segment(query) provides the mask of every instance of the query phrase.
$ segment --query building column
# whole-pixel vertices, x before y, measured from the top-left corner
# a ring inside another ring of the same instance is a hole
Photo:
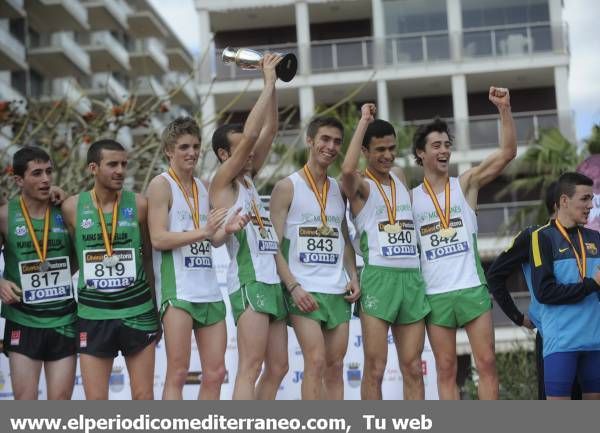
[[[453,75],[451,80],[453,107],[454,129],[456,148],[459,150],[466,150],[470,149],[470,141],[468,124],[469,118],[468,108],[467,89],[466,77],[463,73],[457,75]]]
[[[377,80],[377,118],[385,120],[390,121],[389,99],[389,95],[387,86],[387,82],[384,80]]]
[[[310,21],[308,5],[305,1],[297,1],[295,5],[296,31],[296,35],[298,47],[299,60],[299,73],[302,75],[309,75],[311,71],[310,32]]]
[[[374,42],[374,63],[376,67],[381,67],[385,65],[385,37],[386,33],[385,26],[385,14],[382,0],[372,0],[372,27]]]
[[[562,18],[562,4],[563,0],[548,0],[551,29],[552,34],[553,52],[566,53],[566,48],[565,43],[566,39],[563,35],[564,30],[564,26]]]
[[[213,35],[210,29],[210,18],[209,11],[203,8],[203,0],[196,0],[195,5],[198,16],[199,34],[200,63],[197,68],[198,81],[202,83],[210,83],[213,72],[212,65],[215,60],[215,52],[213,40]]]
[[[556,103],[558,118],[559,128],[562,134],[570,141],[574,144],[576,143],[576,136],[572,114],[568,88],[568,66],[559,66],[554,68],[554,83]]]
[[[203,102],[201,110],[202,134],[202,143],[210,143],[213,133],[217,126],[217,122],[215,118],[217,113],[216,108],[216,104],[214,95],[210,94],[208,95],[202,96]]]
[[[314,114],[315,104],[314,95],[314,91],[312,87],[308,86],[304,86],[299,88],[299,96],[300,118],[302,126],[306,125]]]
[[[450,47],[450,58],[455,61],[459,61],[462,57],[462,15],[461,0],[446,0],[447,15],[447,19]]]

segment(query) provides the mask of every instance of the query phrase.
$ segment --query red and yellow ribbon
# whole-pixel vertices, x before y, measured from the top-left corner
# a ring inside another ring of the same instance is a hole
[[[396,224],[396,189],[395,182],[392,176],[389,176],[390,180],[391,194],[391,204],[381,184],[377,178],[366,168],[365,173],[376,185],[384,201],[387,210],[388,216],[388,220],[389,224]]]
[[[193,203],[191,202],[185,189],[184,188],[182,183],[177,175],[173,169],[169,167],[168,173],[175,182],[181,191],[187,204],[192,216],[193,222],[195,229],[200,229],[199,204],[199,194],[197,185],[195,179],[192,178],[192,193]]]
[[[437,214],[440,220],[440,223],[443,229],[449,228],[450,222],[450,186],[449,179],[446,180],[445,189],[445,212],[442,211],[436,195],[427,179],[425,177],[424,182],[424,186],[427,193],[430,197],[432,201],[435,208]]]
[[[323,191],[319,192],[315,181],[307,165],[304,165],[303,170],[305,175],[321,209],[321,218],[323,226],[327,226],[326,208],[329,185],[329,180],[326,178],[323,184],[322,190]]]
[[[19,199],[21,209],[26,223],[27,228],[33,243],[36,252],[39,259],[43,264],[46,260],[48,245],[50,222],[50,207],[48,206],[45,210],[42,242],[42,248],[36,235],[26,204],[22,196]]]
[[[586,277],[586,250],[584,245],[583,238],[581,232],[578,227],[577,230],[581,255],[577,251],[570,238],[566,230],[557,217],[556,222],[556,226],[562,236],[568,243],[574,254],[579,272],[582,280]]]
[[[101,228],[103,240],[107,256],[111,257],[113,254],[113,247],[114,241],[116,234],[117,228],[118,214],[118,210],[120,198],[120,192],[117,196],[116,200],[114,201],[112,213],[111,230],[110,241],[108,234],[104,214],[102,209],[102,205],[97,196],[94,189],[92,189],[91,194],[92,198],[96,205],[100,221]]]

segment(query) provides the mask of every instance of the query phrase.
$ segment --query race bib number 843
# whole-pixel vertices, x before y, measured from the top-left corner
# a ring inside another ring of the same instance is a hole
[[[338,229],[333,226],[333,233],[329,235],[322,235],[318,233],[318,227],[299,227],[297,246],[299,257],[299,261],[304,264],[313,265],[336,265],[340,257],[340,233]]]

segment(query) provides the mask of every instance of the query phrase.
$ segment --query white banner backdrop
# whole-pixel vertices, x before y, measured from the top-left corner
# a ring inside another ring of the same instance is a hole
[[[362,335],[359,320],[353,317],[350,323],[350,333],[348,349],[344,364],[344,391],[345,399],[360,399],[360,384],[364,368]],[[280,387],[277,399],[299,399],[303,370],[303,360],[299,345],[292,328],[288,326],[288,342],[289,370]],[[383,381],[382,389],[383,399],[402,399],[402,378],[391,333],[388,337],[388,360]],[[221,394],[221,399],[231,399],[236,374],[237,356],[236,330],[231,316],[228,312],[227,318],[228,340],[226,355],[226,363],[227,373]],[[118,356],[115,360],[110,380],[109,399],[126,400],[131,398],[128,377],[123,356]],[[199,357],[194,339],[190,336],[192,343],[192,352],[188,382],[183,388],[184,399],[197,399],[201,378],[201,371]],[[426,399],[438,399],[434,358],[427,340],[422,358]],[[155,399],[161,398],[166,370],[166,356],[163,339],[157,346],[155,369],[154,388]],[[7,356],[0,355],[0,399],[13,399]],[[225,284],[227,268],[229,260],[225,248],[221,247],[213,251],[219,280],[222,285],[222,291],[226,294]],[[78,365],[73,399],[84,399],[83,387]],[[46,399],[45,383],[43,376],[40,378],[39,399]],[[0,340],[4,334],[4,320],[0,318]],[[228,297],[225,295],[228,311],[230,311]]]

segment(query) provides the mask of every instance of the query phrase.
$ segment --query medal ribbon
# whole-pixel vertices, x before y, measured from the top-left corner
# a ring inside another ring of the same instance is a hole
[[[181,191],[187,204],[192,216],[193,222],[195,229],[200,229],[199,208],[199,194],[196,182],[192,177],[192,188],[193,204],[190,200],[184,188],[182,183],[173,169],[169,167],[168,173],[175,182]]]
[[[113,250],[112,246],[115,238],[117,229],[118,213],[118,208],[120,199],[120,195],[119,193],[113,205],[111,227],[111,231],[110,242],[109,239],[104,214],[102,209],[102,205],[96,195],[95,191],[92,188],[91,195],[96,205],[100,221],[103,239],[107,255],[110,257],[113,255]]]
[[[21,209],[26,223],[27,229],[29,233],[36,252],[39,259],[42,263],[46,260],[48,245],[50,222],[50,207],[48,206],[45,211],[44,220],[42,243],[42,247],[40,248],[39,240],[38,240],[29,214],[24,200],[21,195],[19,199]]]
[[[441,209],[440,205],[437,199],[437,197],[427,179],[425,177],[424,182],[424,186],[427,193],[430,197],[440,221],[441,226],[445,229],[449,227],[450,223],[450,188],[449,179],[447,179],[445,186],[445,214]]]
[[[581,257],[578,253],[575,247],[571,241],[566,230],[557,217],[556,222],[556,226],[562,236],[568,243],[574,254],[577,264],[578,269],[582,280],[585,278],[586,272],[586,252],[581,232],[578,227],[577,229],[579,241],[579,245],[581,253]]]
[[[389,224],[396,224],[396,191],[395,182],[391,175],[389,176],[390,180],[391,194],[391,206],[389,200],[381,184],[375,176],[366,168],[365,173],[376,185],[384,201],[387,210],[388,216],[388,220]]]
[[[252,198],[251,199],[251,203],[252,211],[257,221],[260,228],[261,233],[262,232],[266,231],[264,223],[259,211],[255,198],[254,190],[251,185],[249,185],[245,178],[244,180],[244,185],[247,190],[250,194]]]
[[[316,183],[307,165],[304,165],[303,170],[305,175],[316,198],[321,210],[321,218],[323,226],[327,226],[327,219],[325,211],[326,210],[327,198],[329,186],[329,181],[330,180],[326,179],[323,185],[321,194],[319,192]]]

